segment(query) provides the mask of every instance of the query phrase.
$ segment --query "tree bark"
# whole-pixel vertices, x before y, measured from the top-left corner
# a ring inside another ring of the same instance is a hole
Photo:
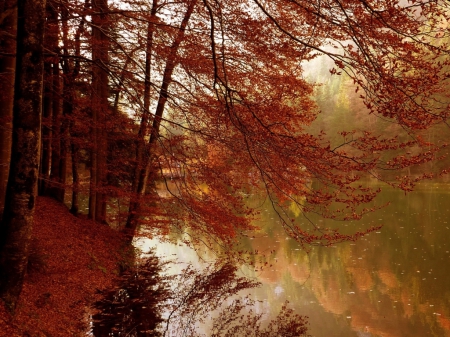
[[[45,28],[45,35],[44,42],[45,48],[55,54],[44,58],[44,86],[43,109],[42,147],[39,190],[39,195],[47,195],[59,199],[60,192],[59,169],[59,144],[53,149],[54,142],[59,142],[59,116],[60,110],[58,105],[60,104],[59,91],[60,87],[59,82],[59,66],[57,54],[58,54],[58,38],[59,33],[58,18],[58,13],[54,3],[47,3],[46,9],[47,21]],[[52,150],[54,155],[52,163]],[[52,178],[56,183],[51,183]],[[56,118],[52,118],[55,112]],[[55,132],[52,131],[58,128]]]
[[[73,116],[74,112],[74,103],[76,95],[76,80],[79,74],[81,65],[79,59],[76,59],[74,66],[72,68],[68,54],[66,39],[64,42],[65,47],[64,52],[65,56],[63,64],[65,94],[64,99],[65,103],[64,108],[65,114],[71,117],[68,128],[69,132],[72,170],[72,198],[70,212],[77,217],[79,210],[79,185],[80,181],[78,168],[79,162],[79,146],[76,142],[76,138],[80,136],[76,131],[76,127]],[[79,24],[75,37],[75,57],[80,57],[81,53],[81,42],[80,37],[84,30],[85,18],[83,17]],[[86,10],[88,7],[88,0],[86,0],[84,5]],[[63,36],[67,39],[67,35]]]
[[[78,168],[79,163],[78,156],[78,146],[75,145],[72,140],[71,147],[72,170],[73,183],[72,181],[72,199],[70,213],[76,216],[78,215],[79,209],[79,181],[80,183]]]
[[[65,160],[64,165],[64,169],[60,171],[61,176],[67,174],[67,151],[70,149],[72,173],[72,200],[70,212],[77,216],[79,207],[78,202],[79,175],[78,172],[78,147],[75,143],[74,136],[76,132],[73,130],[75,129],[73,117],[74,110],[75,88],[75,80],[79,72],[79,62],[76,63],[75,67],[72,67],[68,56],[68,52],[66,47],[67,43],[67,37],[64,33],[64,51],[65,57],[63,63],[64,84],[63,103],[63,114],[65,118],[62,125],[63,140],[62,145],[61,158]],[[78,55],[79,48],[77,48],[77,53]]]
[[[50,196],[58,200],[60,194],[59,190],[61,182],[60,181],[61,147],[61,119],[62,112],[60,100],[60,83],[59,64],[57,63],[52,65],[52,84],[53,88],[52,115],[52,131],[51,154],[51,170],[50,177],[51,183]]]
[[[12,123],[14,92],[14,76],[16,59],[15,55],[16,51],[16,39],[15,39],[17,27],[17,0],[7,0],[0,3],[0,13],[4,13],[5,17],[0,23],[0,49],[4,54],[0,54],[0,148],[0,221],[1,221],[5,203],[5,199],[10,163],[12,140]]]
[[[60,202],[64,202],[65,186],[65,168],[66,162],[64,158],[63,140],[64,134],[62,127],[62,123],[61,88],[61,79],[59,62],[59,58],[55,56],[52,60],[52,79],[51,83],[52,89],[52,130],[51,153],[51,160],[50,187],[47,194]],[[48,37],[49,44],[48,48],[56,54],[59,54],[58,38],[59,32],[59,25],[52,22],[54,20],[57,24],[58,16],[56,8],[49,6],[48,9],[50,22],[48,32],[52,35]],[[61,9],[63,26],[67,24],[67,11],[62,5]],[[67,34],[67,27],[63,30],[63,34]]]
[[[43,43],[45,16],[45,0],[18,1],[17,57],[13,116],[13,135],[11,165],[8,183],[5,210],[1,227],[0,246],[0,296],[10,311],[14,311],[22,286],[28,260],[28,253],[34,216],[39,167],[41,127],[43,67]]]
[[[51,150],[52,128],[52,100],[53,102],[52,94],[53,90],[51,81],[52,77],[52,65],[48,62],[44,62],[44,75],[43,110],[42,135],[40,173],[38,191],[39,195],[47,195],[50,180],[51,160]]]
[[[70,212],[74,215],[78,215],[79,205],[78,191],[79,189],[79,179],[78,166],[79,162],[78,157],[78,145],[75,144],[75,128],[73,118],[76,71],[71,73],[67,58],[64,63],[64,101],[63,108],[64,114],[68,119],[64,128],[65,130],[66,140],[64,143],[66,149],[70,150],[72,174],[72,195]],[[65,151],[65,158],[67,158],[67,151]],[[64,174],[66,174],[66,170],[64,170]]]
[[[91,178],[89,204],[89,218],[102,222],[106,222],[106,194],[104,190],[107,179],[107,139],[106,124],[109,107],[108,98],[109,92],[107,66],[109,62],[108,54],[109,44],[109,37],[107,33],[109,27],[108,18],[108,5],[107,0],[93,0],[92,7],[95,14],[92,17],[92,57],[93,61],[92,80],[92,117],[93,121],[92,140],[93,149],[91,153]]]

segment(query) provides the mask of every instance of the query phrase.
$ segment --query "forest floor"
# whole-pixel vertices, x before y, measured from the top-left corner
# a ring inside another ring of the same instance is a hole
[[[0,336],[16,337],[67,336],[87,336],[90,322],[90,306],[101,297],[100,291],[113,287],[119,268],[119,263],[127,262],[130,255],[123,252],[123,239],[120,233],[104,225],[71,215],[65,206],[49,198],[38,197],[28,271],[24,283],[23,290],[14,317],[10,316],[0,303]]]

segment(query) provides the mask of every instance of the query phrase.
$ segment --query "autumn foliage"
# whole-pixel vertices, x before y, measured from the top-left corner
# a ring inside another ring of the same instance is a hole
[[[69,214],[66,207],[49,198],[38,198],[31,252],[28,263],[28,270],[21,297],[13,317],[1,304],[0,309],[0,337],[44,336],[79,336],[92,333],[96,336],[118,336],[125,333],[136,336],[200,336],[197,323],[212,320],[211,312],[216,311],[210,336],[230,336],[230,327],[235,333],[239,329],[253,329],[251,336],[279,336],[278,331],[287,331],[298,337],[306,331],[307,325],[306,318],[296,315],[286,306],[268,327],[260,314],[252,316],[253,300],[247,299],[228,301],[240,291],[256,287],[259,283],[236,275],[237,266],[218,262],[200,271],[188,265],[181,273],[170,276],[164,274],[165,269],[177,262],[173,261],[162,262],[152,254],[147,254],[145,259],[136,264],[133,253],[126,250],[124,236],[104,225],[96,224],[89,220],[77,218]]]
[[[230,247],[239,236],[255,229],[252,222],[258,215],[258,208],[249,206],[249,195],[268,199],[279,216],[279,223],[290,236],[305,245],[327,245],[355,239],[377,228],[364,228],[350,235],[340,233],[339,228],[324,228],[310,220],[309,213],[339,220],[359,219],[365,214],[383,206],[375,204],[379,188],[366,187],[365,180],[370,177],[409,192],[417,182],[438,173],[422,169],[422,165],[442,158],[445,142],[432,143],[423,137],[423,130],[447,124],[449,109],[449,5],[447,1],[335,0],[318,1],[262,0],[185,0],[174,2],[163,0],[110,2],[106,1],[50,0],[32,3],[46,12],[33,21],[22,15],[16,27],[0,26],[10,36],[16,36],[18,46],[26,45],[22,35],[15,32],[37,26],[35,44],[36,61],[32,67],[16,68],[16,91],[7,97],[19,119],[24,84],[18,79],[43,73],[33,84],[44,90],[29,98],[35,108],[29,122],[12,126],[12,161],[2,164],[2,170],[12,167],[6,200],[25,200],[15,212],[26,217],[13,219],[9,207],[1,225],[5,242],[1,242],[0,276],[13,265],[10,246],[22,242],[14,257],[25,263],[29,253],[30,236],[20,240],[12,234],[31,233],[36,182],[26,179],[26,193],[18,187],[31,168],[39,166],[39,193],[69,203],[73,215],[85,213],[94,221],[115,227],[124,232],[129,244],[138,233],[152,236],[170,233],[190,243]],[[304,73],[317,58],[330,60],[329,76],[341,76],[350,80],[366,114],[374,115],[397,126],[395,134],[365,127],[341,132],[337,138],[311,126],[321,113],[314,96],[318,84],[307,80]],[[25,165],[18,149],[24,144],[19,131],[31,125],[40,144],[34,144],[33,165]],[[7,299],[11,287],[0,279],[0,294]],[[303,223],[288,210],[294,204],[307,221]],[[21,283],[25,268],[16,268],[12,274]],[[404,170],[417,169],[416,174],[404,174]],[[19,285],[11,298],[16,298],[21,289]],[[385,172],[400,172],[386,177]]]
[[[153,254],[149,254],[144,262],[137,267],[133,272],[122,275],[121,281],[117,287],[104,293],[104,298],[94,304],[98,311],[93,317],[93,332],[95,336],[119,336],[125,334],[133,336],[167,336],[177,337],[212,336],[216,337],[239,336],[269,337],[286,336],[304,336],[307,331],[307,317],[298,315],[285,303],[276,317],[267,322],[262,313],[255,313],[255,301],[247,297],[239,298],[235,296],[243,291],[259,286],[258,282],[237,275],[237,267],[229,263],[218,262],[210,264],[202,270],[198,270],[189,265],[178,274],[168,276],[161,273],[171,262],[162,263]]]
[[[89,195],[88,217],[109,223],[111,214],[131,237],[140,225],[158,234],[175,230],[198,239],[231,243],[236,235],[252,229],[251,222],[258,212],[246,203],[246,194],[260,194],[270,199],[288,233],[303,243],[327,244],[356,238],[371,228],[351,236],[341,236],[336,229],[302,228],[286,212],[288,204],[296,204],[305,215],[312,212],[334,219],[357,219],[376,208],[372,204],[379,190],[367,187],[360,181],[368,177],[386,180],[380,172],[400,170],[436,160],[446,143],[433,144],[423,139],[419,131],[447,121],[448,109],[448,5],[444,2],[413,1],[403,4],[393,2],[329,1],[323,4],[282,1],[187,1],[176,3],[155,0],[147,4],[131,1],[120,4],[101,2],[95,4],[67,1],[64,5],[50,1],[48,5],[48,34],[60,31],[62,49],[58,49],[50,39],[46,43],[55,51],[45,59],[53,70],[47,96],[53,99],[53,120],[46,120],[55,133],[46,136],[48,151],[59,150],[60,162],[46,166],[59,171],[59,179],[44,171],[43,181],[50,179],[42,193],[53,193],[52,189],[72,190],[72,211],[77,213],[79,195]],[[351,79],[367,113],[377,115],[400,126],[406,138],[363,129],[343,131],[339,143],[331,145],[328,134],[310,132],[309,127],[320,112],[314,100],[314,85],[302,76],[310,61],[320,56],[331,59],[330,76],[344,76]],[[387,183],[408,191],[420,180],[431,176],[430,171],[425,174],[388,179]],[[78,174],[83,167],[89,170],[88,180],[83,182]],[[56,101],[62,102],[63,111],[59,114]],[[54,58],[59,58],[63,66],[60,70]],[[62,20],[59,25],[53,24],[59,15]],[[105,211],[114,208],[115,213]]]
[[[127,255],[123,250],[123,236],[105,226],[71,216],[68,212],[66,207],[49,198],[39,198],[36,211],[36,220],[34,225],[30,256],[28,260],[28,271],[14,317],[4,310],[3,303],[0,317],[1,327],[0,336],[38,336],[42,335],[65,336],[75,336],[86,331],[89,321],[89,314],[88,309],[93,302],[101,298],[99,291],[113,286],[115,278],[119,273],[120,263],[127,260]]]

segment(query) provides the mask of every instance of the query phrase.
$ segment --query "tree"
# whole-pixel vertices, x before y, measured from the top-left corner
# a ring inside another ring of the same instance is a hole
[[[67,160],[66,137],[65,133],[66,125],[62,108],[62,94],[63,90],[59,54],[60,49],[58,43],[58,39],[60,31],[59,18],[60,14],[62,19],[67,13],[64,7],[53,1],[48,1],[47,10],[48,17],[46,22],[46,26],[45,47],[49,52],[44,67],[46,71],[44,74],[46,93],[44,103],[43,117],[45,122],[43,132],[42,176],[41,192],[46,195],[50,195],[60,202],[64,202],[67,167]],[[50,172],[48,184],[45,183],[49,168]],[[63,25],[67,20],[62,20]]]
[[[356,186],[363,174],[401,169],[433,160],[440,148],[423,141],[416,131],[447,120],[448,95],[444,91],[448,59],[443,58],[447,51],[441,42],[448,34],[443,27],[448,4],[439,2],[425,2],[410,4],[377,3],[355,0],[344,3],[334,0],[324,6],[281,0],[270,3],[262,1],[206,1],[152,2],[151,6],[130,0],[127,6],[95,2],[90,10],[69,1],[61,10],[67,45],[68,29],[78,30],[87,13],[91,13],[92,42],[83,44],[86,49],[60,55],[67,66],[69,58],[83,62],[84,72],[92,71],[92,79],[83,78],[82,82],[92,87],[91,106],[85,108],[92,113],[92,142],[83,149],[91,151],[90,218],[105,220],[109,172],[114,156],[107,150],[115,141],[111,136],[123,119],[115,116],[136,113],[140,126],[135,135],[131,171],[116,182],[129,195],[129,213],[126,227],[133,232],[139,224],[148,221],[156,228],[168,227],[167,214],[179,214],[172,224],[181,231],[188,229],[195,233],[212,233],[223,240],[251,227],[249,215],[257,213],[245,205],[245,199],[240,192],[258,188],[269,197],[289,233],[301,241],[327,243],[355,238],[314,227],[306,232],[290,220],[285,205],[293,202],[304,211],[342,219],[357,218],[369,210],[362,206],[373,201],[378,191]],[[309,126],[319,112],[312,99],[313,86],[302,78],[303,67],[319,55],[324,55],[332,61],[331,75],[339,76],[344,73],[353,80],[369,113],[378,114],[400,125],[409,137],[403,139],[361,131],[342,134],[340,144],[330,144],[324,134],[311,134]],[[390,183],[407,191],[418,177],[406,177]],[[164,181],[171,198],[159,198],[154,185],[159,181]],[[165,181],[167,173],[180,179],[172,186]],[[414,148],[413,155],[400,157],[406,148]],[[158,213],[146,208],[147,204],[159,204]],[[310,189],[311,180],[319,183],[320,189]],[[66,95],[63,106],[68,107],[71,98]],[[70,19],[72,29],[64,26]],[[236,168],[247,173],[244,177]]]
[[[44,60],[44,86],[42,116],[43,121],[42,125],[40,179],[39,188],[39,194],[43,195],[50,194],[50,177],[52,165],[52,141],[53,129],[57,127],[58,123],[53,124],[53,116],[55,111],[56,119],[60,120],[58,115],[59,95],[59,71],[53,68],[59,67],[58,59],[55,55],[58,47],[58,21],[57,17],[58,13],[57,9],[51,2],[47,2],[46,9],[46,21],[44,37],[44,45],[47,50],[51,51],[51,55],[48,55]],[[61,185],[57,182],[51,188],[56,191]],[[53,166],[53,172],[52,177],[54,178],[56,170],[60,167],[58,163],[58,167]],[[58,157],[55,154],[53,157],[54,163]],[[59,136],[59,130],[54,133]]]
[[[18,1],[17,46],[17,60],[14,96],[13,127],[11,166],[8,183],[5,208],[1,225],[0,260],[0,295],[10,310],[14,310],[17,299],[21,291],[23,279],[26,270],[28,255],[38,182],[41,124],[43,64],[43,43],[45,12],[45,1],[31,1]]]
[[[109,50],[108,21],[109,21],[107,0],[98,0],[92,2],[92,58],[93,62],[92,67],[92,140],[91,163],[91,181],[89,201],[89,217],[94,220],[105,221],[106,215],[106,194],[104,190],[106,184],[107,168],[106,153],[107,149],[106,126],[109,106],[108,101],[108,76],[107,69],[109,61],[108,50]]]
[[[272,203],[286,232],[301,243],[326,245],[357,238],[374,227],[349,235],[342,235],[338,229],[323,228],[312,222],[309,227],[300,225],[291,215],[289,208],[294,203],[306,218],[310,212],[341,220],[356,219],[378,207],[373,205],[378,190],[365,187],[362,181],[364,175],[380,176],[376,172],[404,170],[437,160],[445,144],[425,141],[420,132],[435,125],[448,123],[450,99],[448,89],[450,62],[448,47],[450,5],[445,1],[335,0],[320,1],[212,0],[153,1],[151,5],[137,0],[109,3],[105,0],[81,2],[70,0],[57,3],[49,2],[47,27],[54,40],[48,41],[47,78],[52,78],[46,89],[54,99],[45,103],[47,120],[51,117],[51,163],[47,132],[42,174],[59,183],[58,200],[64,200],[68,148],[72,146],[72,165],[74,187],[78,190],[78,155],[91,164],[89,217],[104,222],[109,193],[129,204],[127,228],[133,235],[138,226],[160,233],[175,231],[186,241],[227,247],[235,242],[235,237],[253,229],[251,222],[259,213],[246,202],[248,193],[263,195]],[[5,211],[2,224],[1,264],[2,270],[1,293],[12,308],[20,290],[32,220],[39,151],[44,3],[32,0],[19,2],[18,38],[11,165]],[[314,85],[304,79],[304,69],[321,54],[332,61],[330,76],[349,76],[368,111],[402,127],[405,138],[362,130],[341,131],[342,143],[332,144],[324,133],[312,131],[309,127],[320,111],[313,99]],[[419,175],[400,175],[387,183],[407,191],[417,182],[432,175],[426,172]],[[10,62],[11,53],[2,51],[1,65]],[[6,24],[7,11],[0,16],[2,32]],[[11,103],[10,86],[3,99]],[[90,35],[84,31],[84,23],[91,28]],[[121,169],[120,174],[109,171],[112,167]],[[50,29],[55,20],[61,23]],[[72,209],[77,209],[75,196]]]
[[[448,95],[438,107],[433,103],[437,93],[445,94],[441,85],[447,75],[442,69],[443,61],[435,62],[435,57],[447,51],[433,43],[434,33],[447,34],[437,24],[438,18],[447,5],[443,3],[421,3],[421,18],[416,11],[418,5],[402,6],[388,2],[376,6],[363,1],[340,2],[335,0],[323,7],[315,3],[249,1],[247,11],[237,2],[204,2],[203,12],[196,12],[186,36],[174,76],[178,82],[170,88],[165,119],[166,133],[159,138],[159,160],[161,171],[172,170],[183,179],[168,190],[174,196],[166,205],[168,214],[182,214],[182,230],[189,228],[194,232],[229,237],[249,224],[241,215],[252,211],[245,208],[245,200],[237,194],[246,184],[257,185],[258,179],[289,233],[302,242],[326,244],[355,238],[316,227],[306,231],[290,221],[285,204],[293,201],[305,212],[316,212],[325,216],[343,219],[358,218],[368,211],[362,205],[373,201],[378,192],[356,184],[364,174],[382,170],[395,170],[433,160],[439,147],[423,142],[414,131],[447,119]],[[365,132],[344,134],[342,143],[332,148],[323,135],[311,136],[307,127],[317,113],[311,100],[312,86],[301,79],[301,64],[313,59],[317,54],[327,55],[335,65],[330,71],[335,77],[345,71],[358,86],[369,112],[379,114],[402,126],[408,133],[408,140]],[[409,190],[418,177],[407,177],[391,184]],[[413,155],[403,156],[406,148],[420,148]],[[236,168],[249,174],[248,181],[235,172]],[[319,183],[319,188],[310,189],[311,179]],[[424,20],[432,14],[430,27],[425,27]]]
[[[126,226],[133,234],[136,228],[136,216],[138,211],[139,197],[145,193],[148,178],[151,170],[154,166],[155,158],[154,154],[156,142],[159,137],[160,127],[168,97],[168,88],[172,80],[172,75],[176,64],[176,60],[179,47],[184,38],[186,28],[197,1],[193,0],[189,3],[176,36],[170,48],[162,78],[159,95],[153,118],[153,123],[150,131],[148,144],[144,144],[148,131],[148,111],[150,102],[149,93],[149,83],[150,59],[146,59],[146,67],[144,97],[144,109],[139,132],[139,142],[137,148],[137,162],[135,175],[132,188],[134,193],[138,195],[138,200],[130,203],[129,215]],[[149,22],[147,49],[147,57],[151,57],[151,49],[153,37],[152,22]],[[156,9],[152,9],[153,18],[155,15]],[[155,1],[152,8],[156,8],[157,4]]]
[[[11,1],[4,1],[0,6],[2,6],[1,10],[2,16],[0,20],[0,49],[2,52],[0,55],[0,89],[2,93],[0,96],[0,122],[2,126],[0,128],[0,221],[1,221],[5,202],[6,188],[8,180],[12,138],[12,119],[14,95],[14,77],[16,57],[15,56],[16,47],[15,42],[15,37],[17,26],[17,2],[13,0]]]
[[[251,311],[256,303],[248,298],[234,300],[228,305],[224,305],[241,292],[258,286],[257,282],[237,275],[238,268],[230,263],[217,263],[208,265],[202,270],[196,270],[190,264],[179,274],[170,276],[162,274],[165,267],[170,266],[170,262],[161,263],[152,253],[133,271],[123,274],[117,288],[103,293],[104,297],[94,304],[98,312],[93,315],[93,335],[98,336],[119,336],[125,333],[136,336],[204,336],[198,332],[200,324],[209,329],[209,336],[220,336],[303,336],[307,331],[306,318],[296,314],[285,304],[277,317],[270,322],[267,327],[262,328],[263,323],[262,314],[255,314]],[[213,324],[207,325],[208,320]]]
[[[327,217],[343,219],[358,218],[375,208],[363,207],[375,199],[377,192],[357,183],[366,174],[377,176],[378,171],[393,171],[435,160],[442,146],[424,142],[416,131],[447,120],[449,98],[444,89],[448,61],[446,47],[435,42],[448,34],[443,25],[448,14],[448,4],[441,2],[425,2],[400,5],[389,2],[375,3],[357,0],[347,2],[331,1],[324,6],[314,2],[307,4],[282,0],[274,2],[248,1],[205,1],[194,7],[184,26],[176,23],[184,20],[191,2],[153,2],[151,9],[139,3],[131,2],[132,10],[119,6],[114,12],[115,18],[122,16],[128,19],[126,36],[116,31],[114,56],[110,60],[110,74],[115,73],[111,65],[119,62],[130,69],[125,78],[120,74],[120,85],[126,92],[121,99],[126,112],[137,111],[141,126],[136,143],[135,169],[130,180],[131,201],[127,227],[133,229],[146,222],[154,228],[172,227],[192,235],[202,233],[226,241],[241,232],[251,228],[250,219],[258,212],[247,207],[242,192],[258,189],[269,197],[288,233],[304,243],[328,244],[358,237],[341,235],[337,232],[312,225],[311,229],[300,228],[289,216],[285,206],[295,202],[305,213],[314,212]],[[339,76],[344,73],[352,79],[369,113],[377,114],[398,124],[405,130],[407,138],[401,139],[364,130],[341,133],[341,144],[330,144],[323,133],[311,134],[308,127],[319,112],[312,99],[313,86],[302,78],[303,67],[320,54],[332,60],[331,76]],[[402,177],[390,184],[408,190],[419,180],[429,175]],[[168,197],[158,198],[154,185],[161,180],[167,189]],[[178,178],[169,184],[167,174]],[[160,206],[157,214],[152,205],[156,202]],[[320,188],[310,188],[313,179]],[[146,29],[135,29],[144,21]],[[414,149],[410,155],[404,156],[408,149]],[[135,50],[136,45],[141,45],[140,52]]]
[[[164,265],[160,263],[157,257],[152,254],[135,270],[131,271],[129,270],[121,276],[120,283],[117,289],[113,289],[103,294],[103,298],[95,303],[95,306],[98,311],[93,317],[93,332],[95,336],[103,336],[107,335],[118,336],[125,333],[138,336],[162,336],[156,330],[157,326],[164,321],[162,317],[163,311],[163,304],[169,296],[168,283],[167,278],[161,275],[162,269]]]

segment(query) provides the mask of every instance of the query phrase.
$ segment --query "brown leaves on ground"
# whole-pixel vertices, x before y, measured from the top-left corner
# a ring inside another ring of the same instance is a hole
[[[100,298],[99,291],[111,287],[118,272],[118,263],[124,258],[120,254],[123,242],[121,235],[107,226],[71,216],[66,207],[51,199],[40,197],[38,200],[29,261],[28,274],[25,279],[23,290],[14,317],[10,316],[0,304],[0,336],[12,337],[17,336],[78,336],[85,335],[88,324],[89,306]]]

